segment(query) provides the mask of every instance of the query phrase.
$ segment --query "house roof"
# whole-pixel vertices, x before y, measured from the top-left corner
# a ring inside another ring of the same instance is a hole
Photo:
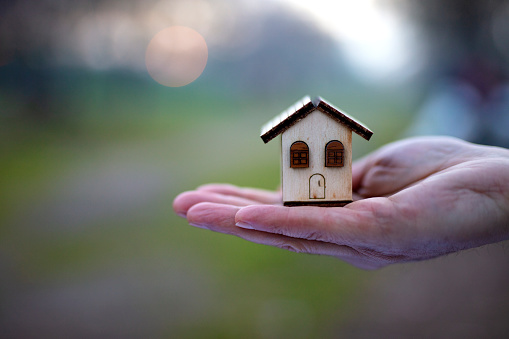
[[[312,100],[308,95],[283,112],[265,124],[261,130],[261,138],[266,143],[285,131],[298,122],[303,119],[309,114],[315,110],[318,110],[328,115],[333,119],[343,124],[368,141],[374,133],[361,123],[324,100],[320,97],[317,97]]]

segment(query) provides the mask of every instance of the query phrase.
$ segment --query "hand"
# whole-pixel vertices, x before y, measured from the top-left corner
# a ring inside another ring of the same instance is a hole
[[[180,215],[187,218],[191,225],[241,237],[252,242],[269,245],[298,252],[333,256],[364,269],[374,269],[393,263],[423,260],[469,248],[509,239],[509,150],[471,144],[457,139],[442,137],[430,137],[404,140],[387,145],[353,164],[353,178],[354,202],[342,207],[282,207],[280,193],[218,184],[203,186],[194,191],[181,193],[174,201],[174,210]]]

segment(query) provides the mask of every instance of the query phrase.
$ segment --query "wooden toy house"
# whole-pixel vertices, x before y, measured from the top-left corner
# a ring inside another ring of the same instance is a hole
[[[281,177],[284,206],[299,206],[303,205],[326,206],[343,206],[352,201],[352,131],[369,141],[373,133],[365,126],[319,97],[312,100],[308,96],[301,100],[264,125],[261,131],[261,138],[266,144],[281,133]]]

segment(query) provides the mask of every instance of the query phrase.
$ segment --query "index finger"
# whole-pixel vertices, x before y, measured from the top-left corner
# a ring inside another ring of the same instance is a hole
[[[211,184],[208,184],[198,187],[198,191],[205,191],[217,193],[224,195],[233,196],[237,197],[251,200],[266,204],[281,204],[282,202],[281,192],[264,190],[262,189],[246,187],[240,187],[230,184],[220,184],[215,183]]]

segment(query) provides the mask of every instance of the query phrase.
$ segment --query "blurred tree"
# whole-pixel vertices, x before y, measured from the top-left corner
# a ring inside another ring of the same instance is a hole
[[[483,63],[489,63],[494,67],[504,68],[504,72],[507,72],[507,61],[495,43],[493,37],[492,27],[497,14],[507,8],[507,0],[489,0],[485,1],[461,0],[432,0],[428,1],[410,0],[388,0],[412,18],[420,28],[428,48],[428,62],[432,69],[440,73],[459,64],[471,63],[475,59],[484,59]],[[502,72],[502,69],[496,71]]]
[[[509,45],[509,34],[497,34],[495,28],[498,21],[509,21],[509,4],[504,0],[473,1],[455,0],[433,0],[429,1],[407,0],[393,0],[396,4],[412,18],[420,28],[428,48],[427,63],[427,73],[430,78],[430,93],[419,114],[416,129],[425,134],[443,134],[454,135],[457,131],[452,130],[457,123],[448,124],[447,121],[468,121],[472,127],[469,132],[461,133],[456,136],[475,142],[509,147],[509,139],[506,135],[509,123],[505,113],[509,107],[509,85],[508,81],[509,67],[509,55],[500,47]],[[430,128],[422,128],[426,120]],[[454,108],[450,104],[451,100],[455,102]],[[442,129],[449,124],[448,131]],[[457,117],[452,118],[454,109]]]
[[[131,0],[127,1],[111,0],[76,1],[60,0],[43,0],[36,2],[21,0],[8,2],[0,0],[0,7],[3,18],[0,22],[0,55],[13,54],[10,67],[0,67],[0,85],[16,92],[24,104],[15,114],[38,122],[65,116],[69,112],[60,112],[56,103],[62,99],[54,82],[67,71],[61,68],[63,64],[95,71],[119,70],[147,75],[144,65],[144,50],[154,32],[166,25],[185,25],[199,8],[216,17],[209,22],[219,27],[203,28],[205,38],[210,38],[209,61],[201,83],[208,87],[207,91],[215,91],[231,95],[256,94],[275,97],[288,93],[315,91],[319,88],[345,86],[347,76],[341,64],[341,56],[334,40],[318,28],[315,22],[277,2],[260,5],[247,1],[219,0],[206,2],[188,2],[184,0],[150,1]],[[190,24],[201,25],[195,19]]]

